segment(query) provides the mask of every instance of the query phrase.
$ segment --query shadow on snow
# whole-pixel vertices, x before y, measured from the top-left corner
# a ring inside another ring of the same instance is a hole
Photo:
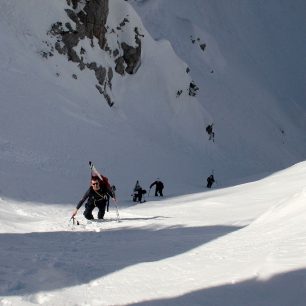
[[[233,284],[228,284],[191,292],[184,295],[171,298],[149,300],[138,303],[128,304],[135,306],[183,306],[187,305],[200,306],[206,305],[221,306],[244,306],[248,305],[253,306],[269,306],[273,305],[282,306],[304,306],[306,299],[306,269],[301,269],[295,271],[279,274],[267,280],[263,281],[257,279],[253,279]]]
[[[210,226],[189,228],[181,227],[173,227],[156,230],[146,228],[136,229],[124,228],[108,230],[101,232],[73,231],[51,232],[43,232],[19,234],[12,233],[0,234],[0,243],[1,247],[0,254],[1,261],[0,274],[0,296],[12,296],[29,294],[85,284],[93,280],[136,264],[157,261],[181,254],[217,238],[239,229],[239,227],[223,226]]]

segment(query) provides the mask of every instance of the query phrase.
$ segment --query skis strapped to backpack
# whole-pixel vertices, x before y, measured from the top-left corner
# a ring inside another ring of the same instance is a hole
[[[90,161],[89,160],[89,165],[91,172],[92,177],[94,175],[98,177],[99,179],[107,184],[109,188],[111,188],[107,178],[100,174],[98,170],[95,168],[94,164]],[[120,220],[119,212],[115,197],[114,199],[113,197],[112,199],[115,206],[117,218],[117,222],[121,221]]]

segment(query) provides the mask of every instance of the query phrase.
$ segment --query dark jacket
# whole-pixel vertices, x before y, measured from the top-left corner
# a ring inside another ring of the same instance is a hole
[[[77,205],[76,208],[79,209],[87,199],[87,201],[88,204],[95,205],[96,207],[96,202],[101,201],[105,201],[105,203],[108,199],[110,197],[114,198],[114,196],[113,192],[109,189],[107,187],[105,184],[103,184],[99,187],[101,188],[97,191],[94,191],[92,187],[89,188],[84,195]]]
[[[210,183],[214,183],[215,182],[214,177],[215,176],[211,175],[207,178],[207,182]]]
[[[158,190],[162,190],[164,187],[163,183],[160,181],[157,181],[153,182],[150,186],[151,189],[154,185],[156,185],[156,189]]]

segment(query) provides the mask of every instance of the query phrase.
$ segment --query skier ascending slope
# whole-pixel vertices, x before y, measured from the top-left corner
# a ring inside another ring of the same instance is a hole
[[[133,199],[133,201],[136,202],[142,203],[142,199],[143,195],[146,194],[146,190],[141,187],[139,183],[139,180],[137,180],[135,186],[133,190],[133,195],[132,193]],[[145,201],[145,200],[143,201],[144,203]]]
[[[94,219],[92,212],[97,206],[98,210],[98,219],[103,219],[104,217],[106,207],[109,197],[115,198],[113,191],[109,188],[107,183],[105,181],[101,181],[98,176],[93,176],[91,180],[91,185],[77,205],[75,210],[72,215],[72,218],[74,218],[80,208],[87,199],[87,203],[85,205],[84,217],[89,220]]]
[[[150,186],[150,190],[155,184],[156,187],[155,192],[155,196],[158,196],[159,193],[160,196],[164,196],[163,195],[164,184],[161,182],[159,178],[157,178],[157,180],[153,182]]]
[[[207,188],[211,188],[214,182],[215,182],[214,176],[212,173],[207,179]]]
[[[113,189],[110,184],[107,177],[100,174],[91,161],[89,161],[89,164],[91,172],[91,185],[77,205],[75,210],[72,215],[71,219],[74,219],[79,209],[83,204],[87,200],[85,207],[84,215],[86,219],[90,220],[94,219],[92,212],[96,206],[99,210],[98,215],[98,219],[103,219],[104,217],[106,207],[109,202],[109,198],[112,198],[116,208],[117,220],[119,223],[119,213],[118,208],[116,203],[115,192],[115,188]]]

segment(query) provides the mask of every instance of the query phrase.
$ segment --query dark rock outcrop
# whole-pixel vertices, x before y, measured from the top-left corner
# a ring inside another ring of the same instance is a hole
[[[59,22],[53,24],[48,34],[56,37],[57,40],[54,47],[59,53],[67,56],[68,60],[78,63],[79,70],[89,69],[94,71],[98,83],[96,87],[106,100],[111,107],[114,103],[111,98],[110,92],[112,88],[113,71],[111,67],[105,67],[95,62],[87,62],[83,59],[87,51],[82,47],[79,52],[77,47],[80,41],[86,38],[90,39],[92,48],[94,45],[95,38],[101,50],[108,53],[114,60],[115,71],[120,75],[136,73],[140,65],[141,51],[141,35],[136,26],[134,29],[135,41],[136,47],[128,45],[126,42],[118,42],[118,47],[112,51],[108,45],[106,36],[107,32],[112,33],[116,33],[116,31],[123,31],[125,27],[131,26],[127,17],[122,21],[118,21],[118,25],[117,29],[108,29],[106,24],[109,13],[109,4],[108,0],[87,0],[86,2],[81,0],[66,0],[69,7],[65,10],[70,21],[65,23]]]

